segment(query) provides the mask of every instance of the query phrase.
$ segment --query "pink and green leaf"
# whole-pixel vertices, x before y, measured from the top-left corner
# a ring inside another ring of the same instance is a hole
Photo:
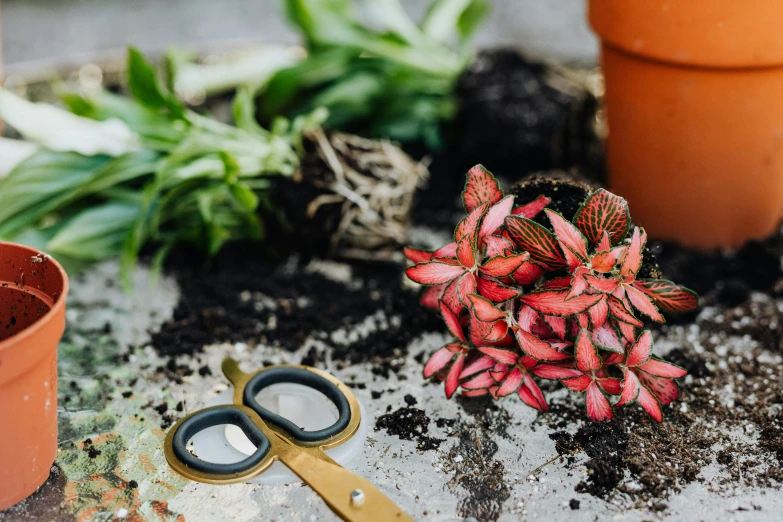
[[[445,383],[445,390],[446,396],[450,399],[459,387],[459,376],[462,370],[465,359],[465,354],[463,353],[458,355],[451,368],[447,376]]]
[[[494,234],[504,223],[506,217],[510,215],[514,200],[514,196],[507,196],[492,206],[487,212],[481,224],[479,231],[479,238],[483,238]]]
[[[516,215],[532,219],[542,211],[551,201],[551,199],[545,196],[540,196],[535,200],[520,207],[514,208],[511,212],[512,215]]]
[[[514,280],[521,286],[527,286],[532,284],[539,280],[543,276],[544,272],[542,267],[532,262],[528,261],[520,265],[520,266],[513,275]]]
[[[646,362],[638,366],[639,370],[640,370],[654,376],[670,379],[680,378],[687,374],[686,370],[676,365],[667,362],[653,356]]]
[[[469,212],[486,203],[493,205],[502,199],[503,193],[497,181],[491,172],[486,169],[483,165],[477,164],[468,171],[465,187],[463,191],[462,197],[465,208]]]
[[[588,330],[582,329],[578,335],[575,342],[575,356],[577,369],[585,373],[599,370],[602,366],[602,360],[598,353],[595,345],[592,340]]]
[[[624,199],[603,189],[599,189],[591,194],[577,212],[574,218],[574,224],[586,237],[591,245],[601,241],[604,231],[608,233],[611,243],[616,245],[627,235],[631,222],[630,214],[627,203]]]
[[[600,349],[616,353],[624,353],[624,347],[613,328],[607,325],[601,327],[596,329],[592,332],[592,339],[595,345]]]
[[[430,262],[420,263],[411,267],[406,270],[406,275],[413,281],[425,285],[438,285],[451,282],[465,272],[464,267],[452,265],[438,261],[428,261]]]
[[[643,385],[641,385],[638,396],[636,400],[641,407],[657,422],[661,422],[663,418],[661,405],[652,392]]]
[[[406,258],[415,263],[421,263],[426,262],[431,260],[433,256],[433,252],[415,249],[408,247],[403,248],[403,253]]]
[[[526,354],[534,359],[541,361],[557,361],[569,359],[570,355],[558,351],[549,344],[538,337],[519,328],[515,332],[516,339],[520,347]]]
[[[484,274],[491,277],[504,277],[509,276],[516,272],[524,262],[528,260],[529,254],[526,252],[511,256],[498,256],[490,259],[478,268]]]
[[[586,404],[588,416],[595,421],[601,421],[610,420],[614,417],[611,405],[597,384],[593,381],[588,387],[586,391]]]
[[[643,251],[646,241],[646,233],[638,227],[634,227],[631,243],[626,250],[621,262],[620,273],[623,277],[628,277],[635,276],[641,267],[643,256]]]
[[[571,223],[558,213],[547,208],[545,211],[553,227],[557,239],[563,248],[568,249],[582,261],[586,260],[588,256],[588,244],[587,240],[581,232]]]
[[[451,334],[462,342],[467,342],[467,341],[460,323],[458,315],[454,314],[444,302],[440,300],[439,307],[444,321]]]
[[[602,296],[598,295],[585,294],[566,300],[567,292],[555,290],[545,290],[547,291],[535,292],[521,296],[520,301],[537,311],[545,315],[550,315],[567,317],[583,313],[596,304],[601,300]]]
[[[639,380],[651,391],[662,405],[668,405],[678,397],[679,391],[677,385],[673,380],[654,376],[643,372],[639,372],[638,375]]]
[[[626,295],[628,299],[635,308],[655,321],[664,324],[665,320],[656,307],[650,297],[634,287],[629,285],[624,285]]]
[[[636,280],[633,284],[634,287],[648,295],[663,312],[670,313],[682,313],[694,310],[698,307],[698,297],[696,293],[689,289],[675,284],[670,281],[664,280]]]
[[[521,249],[529,252],[532,260],[549,270],[555,270],[566,266],[565,259],[554,235],[544,227],[529,219],[516,216],[508,216],[505,222],[511,238]]]
[[[518,296],[521,291],[500,284],[482,277],[477,277],[477,290],[480,295],[493,302],[500,303],[507,301]]]
[[[616,404],[616,406],[623,406],[634,402],[637,398],[640,391],[641,385],[636,375],[633,371],[627,370],[625,374],[622,385],[622,390],[620,399]]]
[[[653,346],[652,334],[649,330],[645,330],[638,338],[629,351],[625,364],[629,367],[635,367],[645,363],[651,358]]]

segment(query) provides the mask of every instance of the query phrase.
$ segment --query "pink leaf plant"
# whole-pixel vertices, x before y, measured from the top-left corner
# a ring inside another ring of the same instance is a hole
[[[637,333],[644,326],[638,315],[663,323],[662,312],[687,312],[699,306],[695,292],[665,280],[637,278],[642,266],[646,235],[643,229],[632,225],[626,200],[601,188],[588,196],[571,221],[547,207],[552,201],[544,196],[516,208],[513,196],[505,196],[493,175],[480,164],[468,171],[463,200],[467,215],[455,229],[454,241],[433,252],[405,248],[405,256],[414,263],[406,272],[409,279],[428,287],[422,294],[421,305],[439,311],[455,340],[434,353],[425,365],[424,378],[435,376],[445,381],[445,393],[450,398],[460,387],[464,396],[490,395],[495,398],[516,394],[526,404],[541,411],[548,411],[547,401],[533,378],[558,380],[568,389],[585,394],[588,417],[599,422],[614,418],[614,407],[637,403],[658,422],[662,420],[662,406],[670,404],[679,394],[674,380],[687,372],[652,355],[652,332]],[[552,229],[532,220],[544,211]]]

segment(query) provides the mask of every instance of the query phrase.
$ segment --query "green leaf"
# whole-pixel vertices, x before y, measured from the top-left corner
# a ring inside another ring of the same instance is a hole
[[[485,0],[437,0],[432,3],[422,24],[422,30],[429,36],[441,42],[447,42],[457,36],[462,40],[469,38],[480,23],[485,17],[489,10],[489,2]]]
[[[120,253],[129,230],[136,218],[140,209],[139,205],[125,202],[110,202],[103,205],[91,208],[76,215],[48,242],[48,250],[56,254],[63,254],[72,258],[81,260],[96,261],[114,257]]]
[[[128,53],[128,85],[134,98],[142,104],[154,109],[167,108],[174,116],[182,117],[184,113],[184,107],[168,90],[161,82],[155,69],[136,48],[130,47]]]

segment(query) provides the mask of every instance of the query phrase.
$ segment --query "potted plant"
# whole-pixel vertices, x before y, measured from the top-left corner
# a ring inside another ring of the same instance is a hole
[[[629,201],[635,213],[652,237],[679,241],[692,247],[736,247],[750,239],[769,236],[779,224],[783,207],[783,97],[783,36],[779,30],[783,17],[783,4],[772,0],[697,0],[685,2],[663,2],[656,0],[590,0],[589,20],[602,41],[602,63],[606,88],[605,103],[610,134],[607,155],[610,187]]]
[[[0,467],[3,471],[0,480],[0,511],[13,505],[31,494],[47,479],[57,451],[57,347],[64,330],[65,318],[65,299],[68,289],[67,275],[59,264],[50,257],[32,248],[0,241],[0,427]]]

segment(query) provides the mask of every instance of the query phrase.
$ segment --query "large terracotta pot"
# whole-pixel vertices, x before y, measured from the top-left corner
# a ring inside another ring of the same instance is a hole
[[[590,0],[589,20],[602,40],[602,64],[606,85],[606,107],[609,129],[607,157],[610,187],[629,201],[634,218],[655,238],[675,240],[694,247],[736,247],[748,240],[773,234],[783,215],[783,27],[783,0]]]
[[[56,261],[31,248],[0,241],[0,510],[6,509],[30,495],[47,479],[57,451],[57,347],[64,330],[65,320],[65,300],[68,289],[67,275]]]

